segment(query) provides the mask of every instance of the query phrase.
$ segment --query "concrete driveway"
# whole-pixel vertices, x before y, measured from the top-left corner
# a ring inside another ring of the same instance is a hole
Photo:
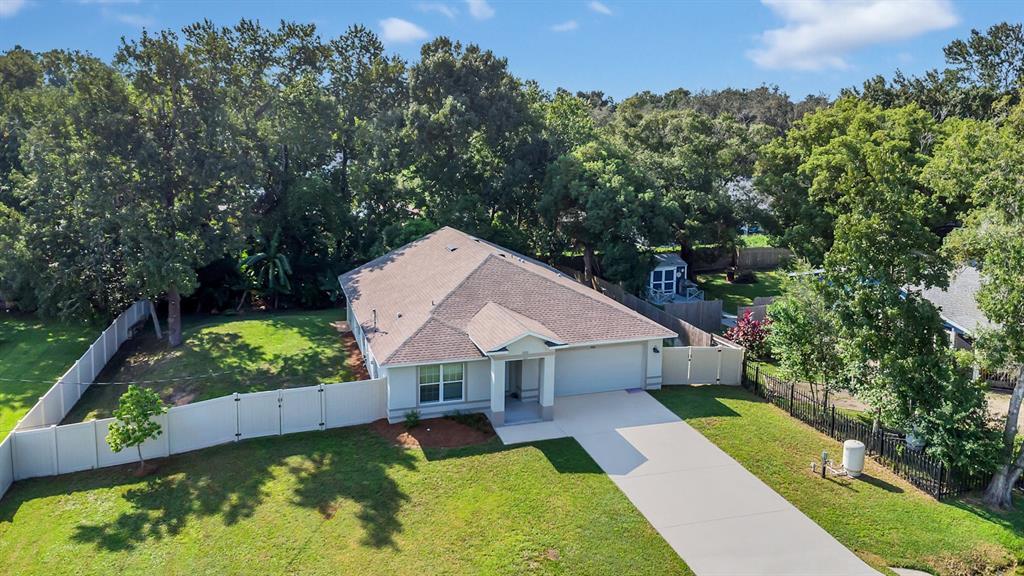
[[[877,573],[806,516],[646,392],[613,392],[558,398],[555,403],[555,421],[499,428],[498,433],[507,444],[565,436],[575,438],[698,576],[795,575],[877,575]]]

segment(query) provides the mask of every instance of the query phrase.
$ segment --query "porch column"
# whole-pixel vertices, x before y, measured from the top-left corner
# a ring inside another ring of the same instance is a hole
[[[543,374],[541,381],[540,388],[539,402],[541,407],[541,415],[543,420],[553,420],[555,361],[555,354],[542,358]]]
[[[496,426],[500,426],[504,424],[505,397],[505,360],[496,360],[491,358],[491,385],[490,404],[492,424]]]

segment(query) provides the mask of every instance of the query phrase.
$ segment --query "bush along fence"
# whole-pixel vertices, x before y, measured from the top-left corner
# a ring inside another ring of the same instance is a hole
[[[163,429],[157,438],[146,441],[141,448],[144,459],[157,458],[251,438],[326,429],[368,423],[386,416],[386,379],[361,381],[231,395],[171,408],[155,418]],[[0,447],[0,489],[6,490],[12,480],[54,475],[137,462],[138,456],[136,450],[112,451],[105,440],[113,417],[94,421],[26,430],[15,430]]]
[[[795,389],[794,385],[771,375],[760,373],[760,367],[747,364],[744,369],[743,386],[808,425],[840,442],[850,439],[858,440],[864,443],[868,454],[874,456],[876,460],[918,488],[938,499],[958,496],[985,487],[988,477],[969,477],[920,451],[914,451],[907,447],[905,436],[900,432],[883,428],[874,434],[871,426],[838,410],[835,405],[828,402],[827,395],[822,401],[816,401],[808,395]]]

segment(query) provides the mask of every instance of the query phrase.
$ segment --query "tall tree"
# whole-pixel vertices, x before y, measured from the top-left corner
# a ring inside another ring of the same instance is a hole
[[[1019,102],[1024,85],[1024,29],[1020,23],[1010,24],[1005,22],[991,26],[985,33],[974,29],[967,40],[955,40],[944,48],[947,67],[941,70],[932,69],[919,76],[908,76],[898,70],[891,82],[880,76],[871,77],[858,89],[846,89],[843,95],[853,95],[885,107],[897,107],[915,103],[930,112],[938,120],[954,117],[984,119],[1000,116],[1005,109],[1003,102],[1012,105]]]
[[[168,30],[154,35],[144,31],[138,40],[125,41],[115,56],[115,62],[133,88],[130,93],[142,140],[130,156],[136,159],[138,183],[125,194],[125,204],[120,221],[125,239],[125,261],[128,277],[150,296],[165,295],[168,302],[168,335],[171,347],[181,344],[181,298],[196,289],[196,270],[240,247],[239,229],[256,184],[238,117],[230,110],[230,83],[224,80],[239,71],[229,66],[230,59],[218,57],[207,42],[215,35],[209,22],[184,28],[183,38]]]
[[[667,240],[669,229],[661,193],[654,181],[632,165],[628,151],[606,140],[598,140],[580,147],[556,160],[548,171],[544,194],[539,205],[539,212],[551,229],[556,230],[567,243],[583,251],[585,271],[588,275],[604,275],[610,279],[624,282],[632,289],[638,288],[648,270],[649,256],[645,251]],[[597,251],[603,252],[600,269],[596,264]]]
[[[525,226],[533,214],[541,184],[543,148],[539,138],[540,121],[521,82],[508,71],[507,61],[475,45],[466,46],[443,37],[422,46],[420,61],[409,70],[409,128],[413,136],[414,161],[411,167],[421,193],[418,209],[440,224],[451,224],[488,237],[497,219],[502,216],[519,228]]]
[[[137,295],[125,275],[121,230],[113,218],[125,209],[125,196],[135,184],[134,162],[130,153],[137,149],[137,128],[124,79],[107,65],[92,57],[63,53],[48,53],[42,60],[49,77],[43,84],[25,89],[16,97],[22,129],[18,130],[19,152],[7,176],[11,186],[9,201],[12,209],[0,218],[7,220],[0,241],[4,248],[0,263],[5,294],[23,308],[47,315],[77,318],[114,315]]]
[[[1018,373],[1004,425],[998,465],[983,498],[988,505],[999,508],[1012,507],[1012,491],[1024,468],[1024,447],[1017,447],[1018,419],[1024,394],[1024,210],[1024,103],[1017,106],[1000,127],[988,122],[959,122],[945,145],[939,149],[925,176],[936,188],[946,190],[949,195],[968,194],[973,207],[963,226],[951,233],[947,240],[948,253],[962,262],[978,266],[982,276],[982,285],[977,295],[978,305],[996,327],[980,331],[973,346],[980,361],[987,366]]]
[[[984,394],[958,371],[937,309],[921,295],[924,288],[948,285],[949,260],[939,254],[941,239],[933,230],[944,214],[933,190],[923,182],[922,171],[940,134],[932,116],[917,106],[885,110],[857,101],[842,101],[836,105],[849,114],[845,130],[812,149],[798,171],[810,181],[809,195],[835,219],[834,242],[824,258],[824,291],[837,313],[843,371],[854,393],[874,407],[876,429],[881,420],[927,435],[931,451],[952,466],[984,468],[988,453]]]

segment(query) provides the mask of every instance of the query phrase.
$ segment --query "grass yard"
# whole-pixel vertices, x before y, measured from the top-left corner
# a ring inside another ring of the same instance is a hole
[[[101,329],[87,324],[73,325],[49,321],[43,321],[31,316],[0,313],[0,439],[6,436],[35,403],[56,381],[88,348],[90,344],[100,333]],[[14,380],[30,380],[21,382]]]
[[[175,405],[204,400],[239,392],[248,392],[346,381],[362,378],[357,351],[343,345],[337,324],[344,321],[344,309],[324,310],[238,316],[207,316],[187,318],[183,328],[183,344],[177,349],[168,348],[165,341],[158,341],[149,327],[135,339],[127,343],[98,378],[100,382],[144,381],[146,386],[155,389],[167,403]],[[116,385],[91,386],[66,419],[66,423],[110,416],[126,386]]]
[[[1024,511],[998,516],[963,499],[939,503],[869,459],[862,480],[822,479],[809,471],[810,462],[819,459],[821,451],[826,449],[834,460],[841,460],[841,445],[800,422],[741,388],[716,386],[668,388],[654,393],[655,397],[869,563],[880,569],[886,566],[918,568],[945,575],[1009,573],[1024,557]]]
[[[699,286],[705,293],[704,300],[714,300],[719,299],[723,301],[723,310],[734,315],[738,307],[752,305],[755,297],[764,296],[776,296],[781,294],[783,282],[787,273],[783,270],[774,270],[772,271],[755,271],[757,282],[752,284],[736,284],[728,282],[725,273],[698,274],[697,279]]]
[[[748,247],[772,247],[769,236],[763,233],[740,235],[738,238],[738,242],[741,246]]]
[[[355,574],[563,574],[568,575],[691,574],[684,563],[573,439],[562,439],[504,449],[496,441],[471,448],[425,451],[394,447],[365,427],[254,440],[166,459],[154,476],[138,480],[122,467],[19,482],[0,502],[0,562],[4,573],[24,575],[87,574]]]

